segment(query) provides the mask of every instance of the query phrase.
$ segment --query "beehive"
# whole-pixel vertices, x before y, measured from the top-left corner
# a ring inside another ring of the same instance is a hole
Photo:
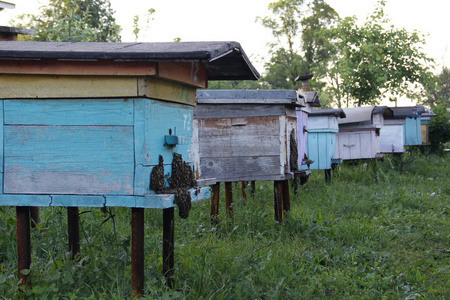
[[[320,169],[327,170],[331,169],[333,163],[338,163],[342,160],[336,156],[336,134],[339,130],[337,118],[345,118],[345,114],[342,109],[317,109],[310,112],[308,116],[308,157],[314,162],[310,165],[310,169]]]
[[[197,95],[198,104],[194,112],[195,123],[198,128],[200,163],[201,178],[214,178],[219,182],[273,180],[285,180],[293,178],[298,169],[296,157],[292,157],[291,147],[297,144],[297,132],[296,107],[305,105],[305,100],[301,94],[294,90],[198,90]]]
[[[337,134],[336,151],[336,156],[344,160],[365,159],[370,159],[382,157],[380,153],[380,130],[383,126],[384,122],[384,116],[392,115],[392,111],[384,106],[365,106],[365,107],[343,108],[346,115],[346,119],[338,119],[339,131]]]

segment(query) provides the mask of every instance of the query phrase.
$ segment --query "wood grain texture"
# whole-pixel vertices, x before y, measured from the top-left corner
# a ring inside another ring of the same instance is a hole
[[[61,100],[57,99],[53,100],[43,99],[41,100],[4,100],[4,113],[5,117],[4,124],[9,125],[84,125],[133,126],[133,99],[67,99]]]
[[[5,99],[12,99],[16,98],[21,99],[52,98],[87,98],[132,97],[137,97],[137,79],[132,77],[90,76],[60,76],[38,75],[0,75],[0,98]]]
[[[199,148],[201,158],[224,157],[257,156],[272,156],[279,155],[280,151],[280,117],[259,117],[202,119],[198,120],[199,124]]]
[[[30,74],[53,75],[100,75],[123,76],[142,76],[157,75],[157,62],[148,62],[142,61],[138,62],[134,61],[109,61],[105,60],[99,61],[89,61],[49,60],[37,60],[33,61],[25,60],[0,60],[0,73],[5,74]]]
[[[339,132],[336,136],[336,156],[344,160],[359,159],[367,159],[376,158],[378,153],[380,152],[380,146],[379,137],[376,135],[375,130],[367,130],[365,131],[361,131]]]
[[[142,196],[131,196],[109,195],[96,196],[84,195],[28,195],[24,194],[12,195],[0,194],[0,206],[38,206],[42,207],[53,206],[58,206],[65,207],[69,206],[92,207],[102,207],[106,206],[115,207],[136,207],[162,209],[177,206],[173,203],[174,199],[174,194],[157,194]],[[209,187],[203,187],[199,188],[194,188],[189,190],[191,194],[192,202],[196,202],[208,199],[211,197],[211,191]]]
[[[247,117],[256,117],[277,116],[286,115],[291,116],[295,116],[295,109],[287,107],[283,105],[273,105],[269,104],[265,105],[243,104],[239,105],[233,104],[223,104],[219,105],[211,104],[202,104],[196,106],[194,110],[194,118],[198,119],[217,118]]]
[[[192,86],[187,85],[165,80],[159,78],[151,77],[139,77],[138,80],[138,96],[143,97],[181,103],[193,106],[197,105],[196,104],[196,88]]]
[[[17,126],[4,126],[5,138],[5,164],[4,193],[44,194],[133,194],[134,161],[133,142],[133,131],[131,126]]]

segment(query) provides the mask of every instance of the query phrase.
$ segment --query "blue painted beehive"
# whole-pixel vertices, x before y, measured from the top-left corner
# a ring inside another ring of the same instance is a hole
[[[163,157],[165,168],[164,175],[170,176],[172,159],[175,153],[181,154],[183,159],[193,166],[198,158],[196,143],[193,139],[193,108],[196,102],[196,87],[207,87],[207,80],[224,79],[256,79],[258,74],[236,42],[148,43],[67,43],[1,42],[0,47],[0,142],[0,185],[2,189],[0,196],[0,205],[29,206],[117,206],[155,208],[173,207],[173,195],[157,194],[149,188],[152,169],[159,163],[159,156]],[[193,201],[209,197],[209,188],[190,189]],[[237,63],[237,67],[229,67],[229,61]]]
[[[424,106],[412,106],[410,107],[393,107],[389,108],[394,112],[394,115],[401,115],[405,116],[404,133],[404,146],[411,146],[422,145],[421,122],[421,114],[425,112]]]
[[[310,165],[310,169],[315,169],[328,170],[332,168],[332,164],[341,162],[341,159],[335,155],[336,143],[336,134],[339,130],[337,120],[337,118],[345,118],[345,114],[342,109],[317,109],[310,112],[308,116],[308,157],[314,162]]]

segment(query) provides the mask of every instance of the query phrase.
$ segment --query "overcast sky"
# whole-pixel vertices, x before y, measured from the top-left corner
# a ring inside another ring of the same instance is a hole
[[[240,42],[247,54],[260,72],[263,71],[260,57],[266,56],[267,50],[266,44],[272,40],[270,31],[255,22],[256,17],[269,15],[267,7],[273,0],[165,0],[144,1],[140,0],[110,0],[113,8],[116,12],[116,20],[122,27],[122,41],[127,42],[134,42],[134,37],[132,33],[133,15],[139,15],[141,20],[145,19],[145,12],[151,8],[155,9],[154,19],[149,24],[149,28],[141,33],[139,41],[171,41],[179,36],[183,41],[226,41],[230,40]],[[405,28],[411,31],[416,29],[428,35],[426,39],[427,43],[424,49],[429,56],[435,59],[439,65],[450,66],[450,19],[448,15],[450,11],[450,0],[388,0],[385,11],[395,26],[401,28]],[[362,21],[373,11],[377,0],[330,0],[326,1],[343,17],[355,15]],[[48,2],[44,0],[6,0],[16,4],[16,9],[0,11],[0,25],[7,25],[9,20],[22,13],[36,13],[39,6]]]
[[[268,6],[273,0],[150,0],[110,0],[112,7],[116,12],[115,16],[118,24],[122,26],[122,42],[134,42],[134,37],[132,33],[133,15],[139,15],[141,20],[145,20],[145,13],[151,8],[155,9],[154,19],[149,24],[149,29],[143,30],[138,41],[145,42],[166,42],[178,37],[183,41],[235,41],[239,42],[259,72],[263,72],[262,57],[267,57],[267,43],[273,40],[270,31],[255,22],[257,16],[263,17],[269,15]],[[450,11],[450,0],[387,0],[385,12],[397,28],[406,28],[409,32],[416,29],[427,35],[424,50],[430,58],[434,58],[439,66],[437,72],[441,69],[442,65],[450,66],[450,19],[448,15]],[[327,3],[335,9],[341,17],[354,15],[362,22],[374,10],[377,0],[328,0]],[[37,13],[40,5],[45,4],[48,0],[5,0],[15,4],[17,8],[0,12],[0,26],[8,24],[15,16],[25,13]]]

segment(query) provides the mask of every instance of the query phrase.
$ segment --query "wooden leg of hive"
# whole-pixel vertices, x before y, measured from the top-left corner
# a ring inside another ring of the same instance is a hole
[[[245,181],[243,181],[241,182],[242,186],[241,188],[242,192],[242,196],[245,201],[247,199],[246,194],[246,188],[247,182]]]
[[[290,199],[289,186],[289,182],[288,180],[284,180],[282,183],[282,185],[283,193],[282,191],[283,197],[283,217],[285,217],[290,210]]]
[[[255,181],[251,181],[251,197],[254,198],[256,189],[256,183]]]
[[[80,252],[80,230],[79,223],[80,225],[79,216],[79,208],[77,207],[67,207],[67,214],[68,230],[69,252],[71,252],[71,258],[74,259],[76,255]]]
[[[174,287],[173,271],[174,269],[174,207],[163,209],[163,273],[167,279],[167,283],[170,288]]]
[[[20,281],[21,279],[20,285],[30,285],[29,276],[29,272],[25,271],[30,269],[31,261],[31,247],[30,224],[30,207],[18,206],[16,209],[16,232],[17,240],[18,262],[18,277]]]
[[[274,203],[275,221],[281,222],[283,217],[283,181],[274,181]]]
[[[131,216],[132,236],[131,247],[132,245],[131,262],[131,270],[132,292],[132,297],[139,298],[143,296],[144,282],[144,212],[144,208],[132,208]]]
[[[325,182],[327,182],[327,183],[331,182],[331,169],[326,169],[324,170],[325,174]]]
[[[217,183],[211,186],[212,191],[211,206],[211,222],[213,223],[217,222],[217,217],[219,213],[219,206],[220,186],[220,182]]]
[[[232,216],[233,206],[232,186],[232,183],[230,182],[225,182],[225,198],[227,214],[228,216]]]

